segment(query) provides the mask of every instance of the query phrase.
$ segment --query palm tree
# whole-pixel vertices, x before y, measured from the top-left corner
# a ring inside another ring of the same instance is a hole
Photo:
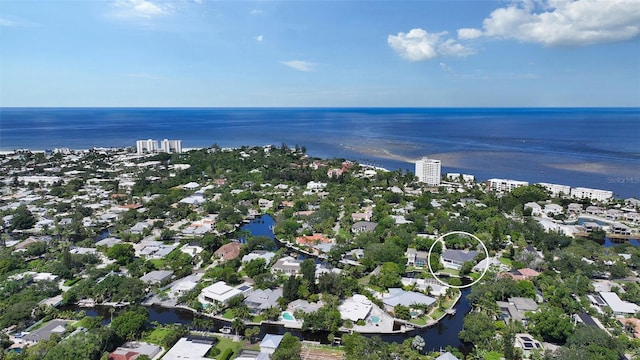
[[[236,337],[237,339],[239,335],[237,334],[240,332],[246,327],[244,321],[240,318],[237,317],[232,321],[231,326],[234,331],[235,331]]]
[[[248,319],[251,315],[251,314],[250,310],[246,304],[242,303],[238,307],[234,309],[234,315],[239,318],[244,319]]]

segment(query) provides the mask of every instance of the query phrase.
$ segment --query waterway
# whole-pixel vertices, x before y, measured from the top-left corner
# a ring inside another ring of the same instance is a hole
[[[383,341],[400,343],[408,338],[420,334],[426,341],[425,351],[436,351],[449,346],[458,348],[465,353],[469,350],[464,348],[464,344],[458,339],[458,334],[462,329],[464,317],[470,311],[471,307],[466,297],[470,293],[470,289],[463,289],[461,298],[456,305],[456,314],[447,315],[433,326],[398,334],[362,334],[366,336],[379,336]],[[224,321],[207,317],[182,308],[165,308],[156,305],[147,307],[149,314],[149,321],[164,324],[181,324],[195,330],[216,331],[230,323]],[[263,324],[260,328],[260,338],[268,333],[273,334],[283,334],[287,332],[306,340],[328,343],[327,336],[329,332],[304,332],[299,330],[286,328],[277,324]],[[272,231],[275,221],[271,216],[267,215],[255,219],[241,227],[240,230],[244,230],[255,236],[267,236],[274,239],[274,246],[278,246]],[[111,314],[109,307],[99,306],[92,308],[80,308],[74,305],[62,307],[67,310],[84,310],[88,316],[99,316],[103,318],[105,323],[109,322],[112,316],[116,316],[118,312]],[[198,317],[204,318],[213,327],[201,328],[194,326],[194,320]]]

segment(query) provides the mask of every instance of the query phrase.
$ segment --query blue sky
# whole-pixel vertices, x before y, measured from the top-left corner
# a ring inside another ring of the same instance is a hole
[[[0,5],[0,106],[163,106],[198,107],[413,106],[417,107],[508,106],[554,107],[559,106],[640,106],[640,0],[434,1],[197,1],[123,0],[93,1],[1,0]]]

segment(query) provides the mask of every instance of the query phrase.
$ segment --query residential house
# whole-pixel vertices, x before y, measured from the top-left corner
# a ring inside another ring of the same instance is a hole
[[[295,275],[299,274],[301,261],[289,256],[278,259],[271,269],[271,273],[282,273],[287,276],[291,275]]]
[[[363,221],[358,221],[352,225],[351,230],[353,233],[368,232],[373,232],[377,226],[377,222]]]
[[[271,261],[275,255],[275,253],[270,251],[262,250],[255,250],[250,253],[242,257],[242,262],[244,263],[249,262],[255,259],[261,258],[264,259],[266,264],[270,264]]]
[[[108,355],[110,360],[130,360],[137,359],[141,355],[145,355],[152,359],[162,351],[161,347],[152,344],[141,342],[128,342],[123,345],[119,347]]]
[[[428,251],[420,251],[414,248],[408,248],[404,255],[407,257],[407,266],[415,266],[417,267],[428,266]]]
[[[524,208],[527,209],[527,208],[531,209],[531,215],[534,216],[540,216],[542,213],[542,207],[538,204],[535,202],[529,202],[524,204]]]
[[[209,359],[206,355],[217,340],[205,337],[190,336],[186,338],[182,338],[166,353],[162,358],[162,360],[205,360]]]
[[[144,222],[139,222],[129,229],[129,232],[133,234],[142,234],[144,230],[150,227],[150,226],[148,223]]]
[[[528,298],[516,297],[508,298],[508,302],[497,301],[496,303],[502,312],[502,319],[506,322],[511,319],[515,321],[519,321],[526,325],[527,318],[526,316],[526,312],[533,312],[537,311],[538,306],[536,302],[532,299]]]
[[[266,334],[262,340],[260,344],[260,352],[262,353],[273,354],[278,347],[284,336],[285,335]]]
[[[400,288],[389,288],[387,294],[383,295],[382,300],[384,304],[387,311],[393,311],[396,305],[401,305],[405,306],[410,307],[417,304],[424,304],[428,306],[432,305],[436,302],[435,298],[425,295],[421,293],[410,291],[406,291]]]
[[[612,311],[615,316],[633,315],[640,312],[640,306],[633,303],[621,300],[617,294],[613,292],[600,292],[600,296],[606,304]]]
[[[542,343],[534,338],[529,334],[524,333],[520,333],[515,335],[514,344],[515,347],[521,349],[525,358],[529,358],[533,352],[540,352],[544,351],[544,347],[543,347]]]
[[[344,300],[338,308],[340,315],[342,319],[348,319],[356,323],[359,320],[364,320],[370,313],[373,306],[372,302],[365,296],[360,294],[355,294],[349,298]]]
[[[562,214],[564,210],[562,206],[557,204],[550,203],[545,205],[544,210],[543,209],[544,214],[550,214],[554,216],[556,216]]]
[[[242,284],[236,288],[227,285],[224,281],[219,281],[203,289],[197,299],[204,304],[209,304],[226,305],[229,299],[235,296],[240,295],[246,296],[251,293],[252,287],[247,284]]]
[[[437,360],[461,360],[458,358],[450,352],[446,352],[434,359]]]
[[[217,250],[213,254],[225,261],[228,261],[237,258],[239,255],[242,244],[236,242],[233,242],[223,245]]]
[[[249,308],[252,313],[257,314],[269,308],[278,306],[278,299],[282,296],[283,292],[283,288],[278,288],[273,290],[269,289],[261,290],[263,289],[258,289],[254,291],[246,298],[245,298],[244,302]]]
[[[155,271],[152,271],[140,277],[140,280],[147,284],[152,285],[162,284],[168,282],[171,278],[173,274],[173,271],[165,270],[159,270]]]
[[[449,268],[459,270],[464,262],[470,261],[474,261],[474,259],[479,253],[474,250],[455,250],[447,249],[440,255],[441,261],[445,268]]]
[[[576,214],[580,214],[583,210],[583,205],[578,203],[570,203],[567,207],[567,212]]]
[[[48,340],[52,334],[56,334],[62,336],[66,331],[69,324],[73,322],[73,321],[59,319],[55,319],[50,321],[43,326],[23,336],[20,340],[21,343],[31,344],[35,344],[41,341]]]

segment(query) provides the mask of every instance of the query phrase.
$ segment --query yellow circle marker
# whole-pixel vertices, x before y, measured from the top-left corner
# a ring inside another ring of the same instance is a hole
[[[489,254],[487,248],[483,242],[479,238],[472,234],[466,232],[460,231],[454,231],[445,234],[439,237],[431,246],[428,253],[428,264],[429,270],[434,279],[443,285],[448,286],[454,288],[461,289],[466,288],[472,286],[481,280],[485,275],[489,268],[489,260],[488,262]],[[433,271],[430,260],[432,251],[435,245],[440,242],[445,246],[444,238],[450,235],[454,235],[459,234],[470,236],[479,242],[484,250],[486,257],[487,261],[486,266],[482,273],[480,277],[471,283],[466,285],[457,286],[446,283],[438,278],[438,277]]]

